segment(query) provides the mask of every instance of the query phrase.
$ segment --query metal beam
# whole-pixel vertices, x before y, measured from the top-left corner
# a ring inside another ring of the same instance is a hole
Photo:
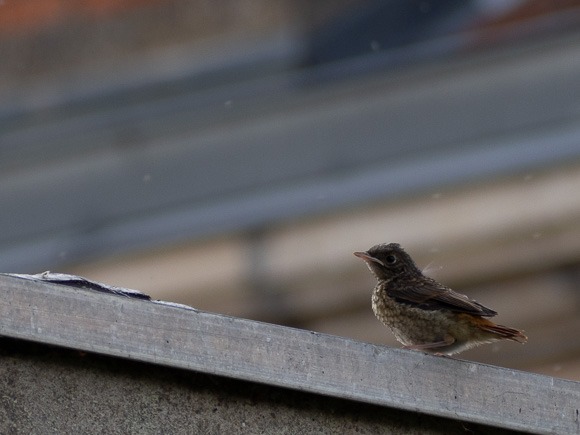
[[[339,337],[209,313],[142,299],[120,293],[110,294],[95,290],[92,283],[78,287],[43,281],[37,276],[19,277],[0,274],[0,335],[234,378],[422,413],[536,433],[579,433],[580,383],[461,360],[431,356],[419,352],[383,347]]]

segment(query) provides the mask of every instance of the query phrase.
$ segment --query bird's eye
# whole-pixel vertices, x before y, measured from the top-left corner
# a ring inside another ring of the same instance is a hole
[[[392,255],[388,255],[386,258],[386,263],[391,265],[396,263],[397,259],[396,256]]]

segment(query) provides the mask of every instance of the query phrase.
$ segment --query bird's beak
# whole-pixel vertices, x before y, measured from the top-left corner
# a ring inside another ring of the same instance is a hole
[[[373,257],[366,252],[354,252],[353,254],[357,257],[361,258],[362,259],[366,262],[373,262],[378,264],[384,267],[384,263],[378,259],[374,257]]]

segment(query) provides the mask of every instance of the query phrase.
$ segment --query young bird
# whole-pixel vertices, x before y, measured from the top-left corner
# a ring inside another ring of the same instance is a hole
[[[396,338],[405,348],[420,350],[441,355],[452,355],[485,343],[489,343],[504,339],[525,343],[527,338],[522,331],[496,324],[485,318],[495,316],[496,312],[424,275],[411,258],[397,243],[375,245],[366,252],[355,252],[354,255],[364,260],[378,281],[372,293],[372,308],[377,318],[392,330]]]

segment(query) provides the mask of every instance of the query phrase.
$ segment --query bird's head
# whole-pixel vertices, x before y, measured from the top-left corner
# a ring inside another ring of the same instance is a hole
[[[403,249],[398,243],[391,243],[389,244],[382,244],[376,245],[365,252],[354,252],[354,255],[364,260],[371,271],[379,280],[389,280],[398,276],[409,275],[421,275],[421,271],[417,267],[412,259]]]

